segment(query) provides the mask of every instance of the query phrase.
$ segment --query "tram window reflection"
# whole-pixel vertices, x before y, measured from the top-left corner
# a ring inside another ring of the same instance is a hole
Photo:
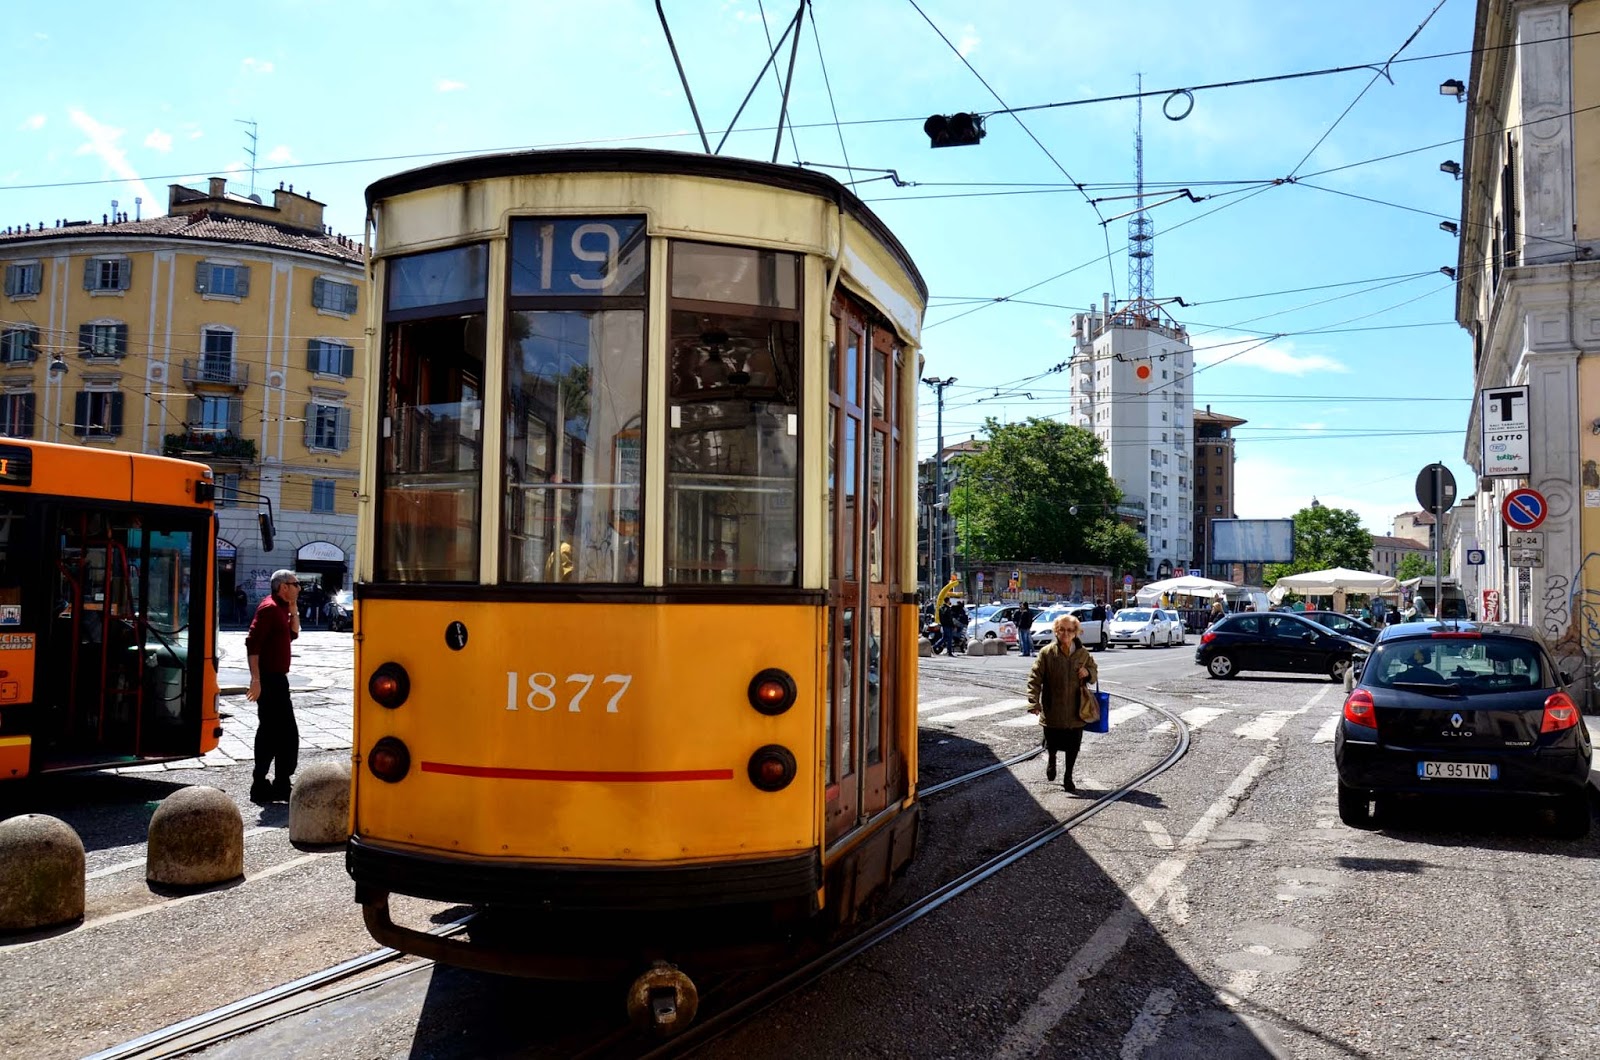
[[[641,577],[639,532],[640,434],[643,396],[644,312],[636,310],[512,312],[509,319],[507,379],[505,559],[507,580],[523,582],[637,583]]]

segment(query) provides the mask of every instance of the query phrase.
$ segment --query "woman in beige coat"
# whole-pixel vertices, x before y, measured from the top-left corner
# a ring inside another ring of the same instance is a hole
[[[1063,788],[1069,792],[1076,792],[1072,774],[1081,743],[1085,723],[1080,711],[1085,696],[1093,697],[1093,684],[1098,680],[1098,667],[1090,652],[1080,641],[1081,623],[1071,615],[1064,615],[1053,622],[1054,641],[1040,651],[1029,675],[1027,692],[1030,713],[1039,715],[1047,754],[1046,779],[1053,782],[1057,774],[1056,756],[1059,751],[1065,755]]]

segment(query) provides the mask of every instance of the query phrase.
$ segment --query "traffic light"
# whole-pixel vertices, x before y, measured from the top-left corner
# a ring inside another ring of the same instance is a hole
[[[983,116],[964,112],[951,115],[932,115],[925,121],[924,130],[929,137],[933,148],[976,145],[986,134]]]

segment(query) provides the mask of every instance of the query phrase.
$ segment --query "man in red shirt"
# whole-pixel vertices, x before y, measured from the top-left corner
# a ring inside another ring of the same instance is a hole
[[[245,641],[251,678],[247,699],[258,703],[258,727],[256,732],[254,777],[250,792],[250,799],[259,804],[288,800],[298,755],[298,731],[289,692],[290,643],[300,635],[300,619],[297,604],[301,584],[293,571],[280,569],[271,575],[271,593],[258,604]],[[276,759],[276,781],[269,783],[267,773]]]

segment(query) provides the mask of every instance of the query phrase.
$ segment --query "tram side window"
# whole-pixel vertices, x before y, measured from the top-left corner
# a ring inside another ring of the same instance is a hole
[[[647,246],[644,218],[520,218],[512,222],[510,244],[510,296],[506,341],[504,578],[515,583],[638,583],[641,577],[640,526]]]
[[[674,242],[670,266],[672,288],[668,435],[666,576],[668,583],[794,585],[798,574],[800,256],[774,251]]]
[[[485,342],[486,247],[475,245],[393,259],[388,266],[379,465],[380,491],[377,578],[405,582],[470,582],[478,580],[483,374]]]

